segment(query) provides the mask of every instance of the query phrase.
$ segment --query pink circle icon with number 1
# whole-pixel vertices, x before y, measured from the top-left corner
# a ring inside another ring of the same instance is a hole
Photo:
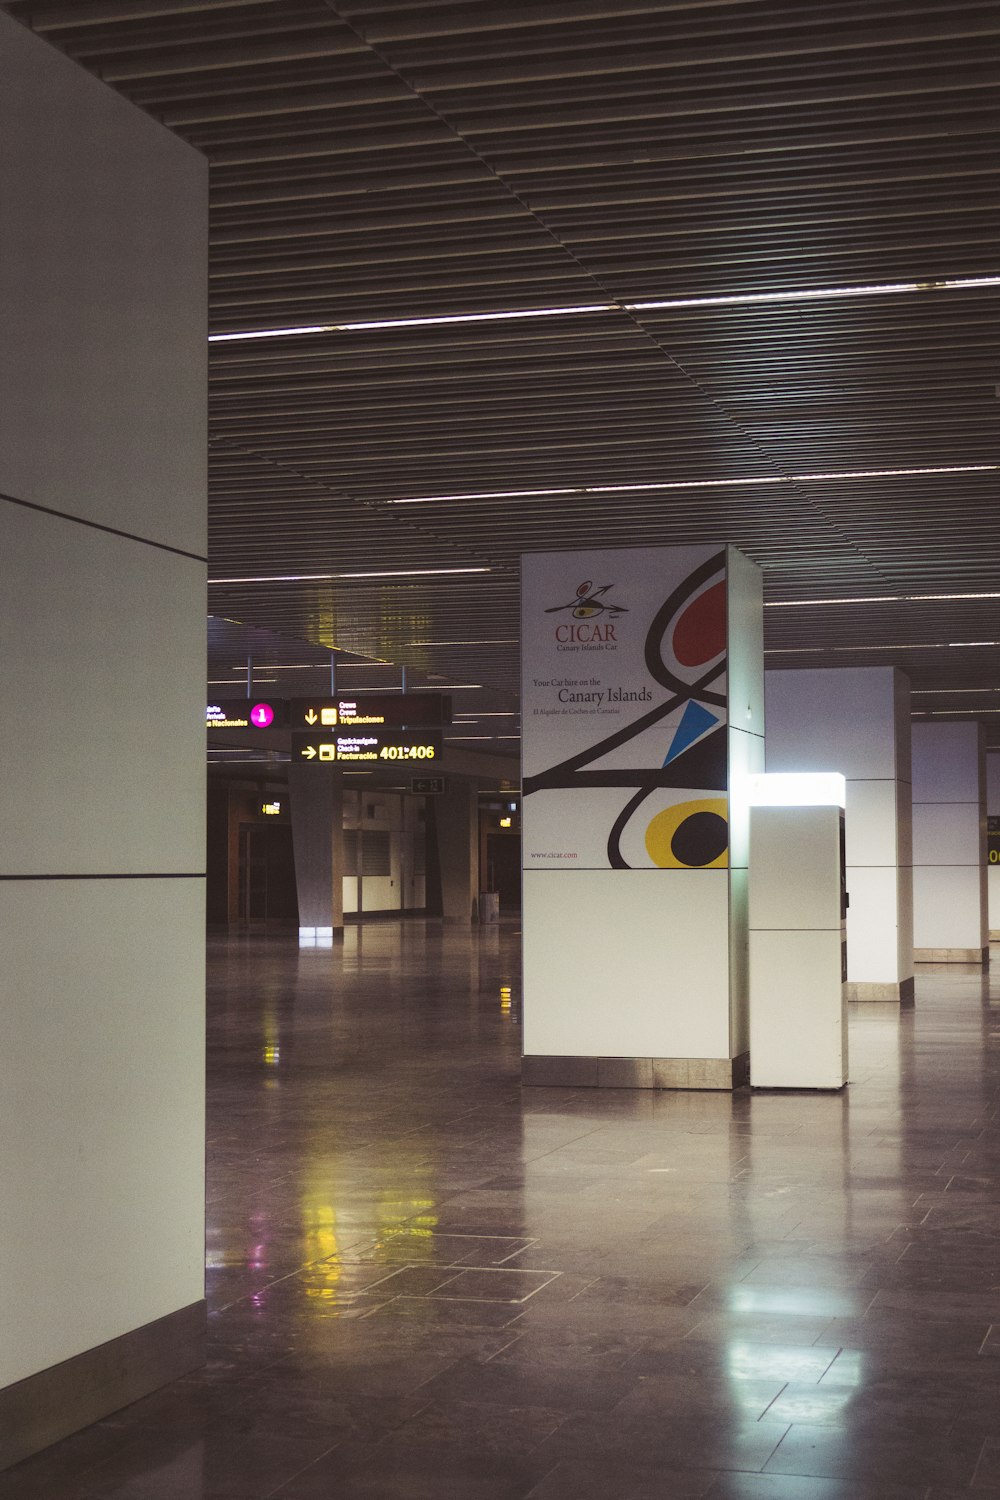
[[[264,728],[268,727],[272,724],[274,717],[274,711],[269,705],[261,703],[255,705],[251,711],[250,718],[252,723],[255,727]]]

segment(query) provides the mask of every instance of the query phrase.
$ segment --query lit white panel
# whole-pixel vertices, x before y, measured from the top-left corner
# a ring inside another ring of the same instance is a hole
[[[898,870],[890,867],[849,867],[847,873],[850,903],[847,923],[848,981],[862,983],[897,983],[908,974],[900,974],[900,950],[897,929],[899,918]]]
[[[4,707],[0,720],[0,746],[7,791],[0,874],[193,872],[204,871],[204,565],[172,553],[0,501],[6,577],[0,596],[0,635],[5,643],[0,669]]]
[[[206,552],[205,527],[207,233],[207,163],[199,153],[6,15],[0,17],[4,72],[0,101],[0,192],[5,226],[0,241],[0,317],[5,355],[0,363],[0,492],[202,555]]]
[[[3,1205],[0,1276],[6,1314],[0,1348],[0,1388],[194,1302],[203,1296],[204,1230],[204,881],[150,880],[0,882],[0,968],[8,1001],[4,1010],[4,1086],[0,1093],[0,1201]]]
[[[846,779],[838,772],[813,772],[800,773],[783,772],[752,776],[749,785],[749,798],[751,807],[802,807],[811,806],[844,808],[846,801]]]
[[[898,854],[897,829],[897,808],[899,784],[891,780],[851,781],[847,783],[846,846],[848,866],[896,866]]]
[[[729,1058],[728,872],[724,869],[671,871],[524,871],[524,1052],[530,1055]]]
[[[913,861],[915,867],[927,865],[973,865],[979,870],[982,860],[980,829],[980,813],[978,804],[944,803],[922,803],[914,801],[913,810]]]
[[[838,770],[849,779],[892,778],[898,774],[896,748],[896,700],[900,675],[894,668],[836,668],[811,670],[768,670],[765,675],[767,734],[767,771]]]
[[[362,897],[363,911],[368,912],[398,911],[400,904],[398,887],[389,876],[382,877],[364,876],[362,882]]]
[[[981,866],[923,866],[917,865],[913,874],[914,912],[913,928],[915,948],[982,948],[989,941],[981,919],[980,889],[982,876]]]
[[[924,723],[919,721],[912,726],[912,769],[914,802],[978,802],[981,794],[980,747],[981,730],[978,723]]]

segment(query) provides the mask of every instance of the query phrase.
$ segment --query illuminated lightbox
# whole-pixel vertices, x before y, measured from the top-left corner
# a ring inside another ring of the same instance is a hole
[[[846,801],[846,781],[842,774],[835,772],[811,772],[807,773],[761,773],[747,778],[747,800],[750,807],[775,806],[833,806],[844,808]]]

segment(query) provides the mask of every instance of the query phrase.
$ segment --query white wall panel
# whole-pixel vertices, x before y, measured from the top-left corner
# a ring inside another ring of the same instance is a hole
[[[943,866],[972,865],[979,871],[981,865],[980,842],[981,817],[978,804],[952,802],[944,803],[921,803],[915,801],[913,809],[913,862],[915,867],[926,865]]]
[[[200,880],[0,881],[0,972],[4,977],[4,1087],[0,1093],[0,1201],[4,1205],[0,1252],[0,1388],[203,1297],[204,1063],[203,957],[204,883]]]
[[[750,930],[752,1002],[750,1035],[751,1081],[754,1087],[840,1089],[846,1080],[846,1008],[841,981],[841,938],[839,930],[764,931]]]
[[[979,723],[918,723],[912,728],[912,781],[914,802],[979,802],[981,791],[979,732]]]
[[[8,803],[0,852],[0,874],[178,872],[204,871],[204,565],[173,553],[0,500],[6,577],[0,596],[0,633],[4,711],[0,716],[0,745]]]
[[[768,771],[838,770],[849,779],[882,779],[898,777],[895,743],[895,685],[893,668],[837,668],[809,671],[770,669],[766,672],[766,707],[768,734]]]
[[[851,982],[870,983],[895,983],[912,975],[912,947],[909,959],[909,972],[900,972],[899,900],[897,871],[890,867],[849,867],[847,873],[850,904],[847,923],[848,977]]]
[[[4,229],[0,239],[0,319],[5,353],[0,363],[0,493],[66,512],[191,552],[205,554],[206,355],[207,260],[206,233],[207,162],[188,145],[8,17],[1,16],[3,79],[0,91],[0,197]]]
[[[769,670],[766,675],[767,771],[837,770],[846,776],[846,840],[850,907],[847,924],[849,981],[859,984],[903,984],[912,976],[912,945],[907,946],[908,919],[899,925],[900,902],[910,912],[910,896],[904,889],[911,880],[909,682],[893,668],[835,668],[814,670]]]
[[[853,780],[846,784],[846,853],[848,866],[895,866],[897,858],[897,803],[898,783],[892,779],[867,781]]]
[[[6,15],[0,15],[0,326],[0,532],[5,576],[0,598],[0,739],[4,770],[0,903],[0,971],[4,978],[3,1047],[0,1051],[0,1387],[36,1375],[41,1432],[73,1421],[72,1411],[44,1412],[47,1368],[176,1313],[187,1332],[168,1356],[171,1369],[190,1368],[200,1355],[195,1316],[203,1295],[204,997],[204,701],[207,166],[191,148]],[[90,1409],[122,1399],[123,1386],[85,1359]],[[155,1374],[123,1362],[127,1390],[142,1396]]]
[[[532,916],[524,931],[524,1050],[526,1054],[698,1058],[729,1058],[728,871],[722,870],[524,871],[524,898]]]
[[[980,890],[982,880],[981,867],[974,865],[918,865],[914,868],[913,891],[913,921],[916,945],[920,949],[981,949],[986,943],[981,925]]]

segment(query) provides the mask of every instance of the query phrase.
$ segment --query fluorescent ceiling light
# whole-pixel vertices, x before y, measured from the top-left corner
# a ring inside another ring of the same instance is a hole
[[[389,502],[395,504],[420,504],[435,501],[459,501],[469,499],[520,498],[540,497],[558,495],[572,495],[586,492],[578,488],[566,487],[558,488],[528,489],[504,491],[480,492],[473,494],[449,494],[426,497],[411,497],[395,499]]]
[[[485,685],[478,683],[443,683],[425,684],[421,684],[416,686],[412,691],[422,691],[445,692],[457,689],[481,689]]]
[[[911,696],[918,695],[926,695],[949,696],[957,694],[975,694],[1000,692],[1000,688],[993,687],[985,688],[956,688],[950,687],[937,689],[911,689]]]
[[[240,678],[232,679],[208,679],[208,685],[226,685],[246,687],[247,681],[247,674],[245,670],[243,674]],[[260,678],[254,675],[253,682],[255,687],[262,683],[273,683],[278,680],[274,678]]]
[[[473,646],[503,644],[519,644],[519,638],[494,638],[496,639],[439,641],[427,640],[415,640],[404,643],[406,647],[425,647],[429,646],[440,647]]]
[[[340,324],[337,331],[349,332],[368,331],[417,326],[434,326],[589,314],[620,310],[620,304],[606,302],[604,303],[544,308],[461,314],[453,314],[355,322]]]
[[[945,649],[1000,646],[1000,641],[961,641],[955,642],[902,643],[871,645],[833,645],[822,647],[766,648],[764,654],[826,654],[854,652]]]
[[[210,334],[208,342],[229,342],[320,334],[378,331],[415,327],[457,325],[615,312],[631,312],[868,297],[931,291],[975,289],[1000,285],[1000,275],[847,286],[709,295],[524,309],[435,315],[245,330]]]
[[[396,505],[410,505],[462,501],[543,497],[557,495],[577,495],[641,492],[651,492],[765,485],[792,484],[802,482],[851,480],[870,478],[907,477],[998,471],[1000,465],[984,463],[973,464],[803,473],[780,475],[626,483],[577,487],[573,488],[497,491],[398,498],[387,502]]]
[[[996,599],[1000,598],[1000,592],[971,592],[965,593],[921,594],[901,594],[886,596],[859,596],[839,598],[801,599],[778,601],[766,601],[763,607],[805,607],[817,605],[836,605],[881,602],[922,602]]]
[[[638,311],[690,307],[802,301],[832,298],[857,298],[918,292],[986,287],[1000,285],[1000,275],[923,281],[913,281],[828,288],[809,288],[768,292],[730,293],[708,296],[643,301],[621,304],[627,311]]]
[[[255,662],[253,668],[255,674],[258,669],[262,671],[279,671],[313,669],[321,669],[325,670],[329,668],[330,661],[311,664],[261,664],[259,668]],[[243,664],[237,662],[231,670],[236,671],[243,671]]]
[[[940,716],[965,715],[978,716],[986,714],[995,714],[1000,713],[1000,709],[986,708],[975,710],[948,709],[940,710],[920,710],[918,716]],[[917,717],[918,715],[911,714],[911,717]]]
[[[479,574],[491,572],[488,566],[451,568],[390,570],[366,572],[347,572],[316,575],[277,575],[208,579],[209,585],[224,585],[342,580],[438,576],[462,574]]]

